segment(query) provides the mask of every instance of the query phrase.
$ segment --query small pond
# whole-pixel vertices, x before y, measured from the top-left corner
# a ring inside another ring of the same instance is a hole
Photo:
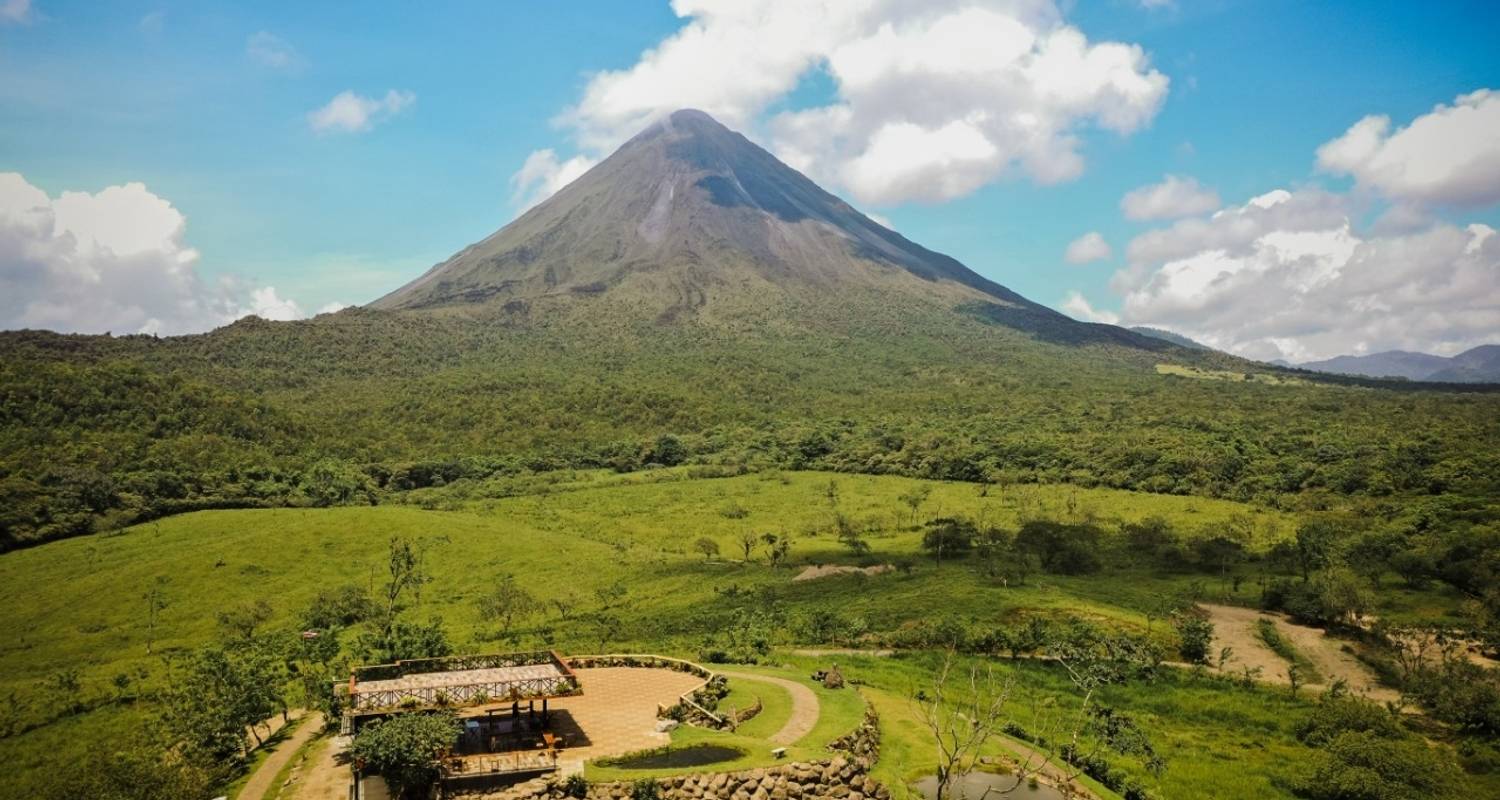
[[[1024,783],[1005,794],[999,794],[1015,786],[1016,776],[976,771],[968,775],[957,785],[950,786],[948,797],[954,800],[965,798],[969,800],[1012,800],[1064,800],[1064,795],[1055,788],[1042,784],[1032,787]],[[914,787],[928,800],[936,798],[937,776],[930,776],[914,782]],[[985,793],[987,789],[992,790],[986,799]]]
[[[697,767],[734,760],[745,755],[745,751],[731,746],[711,744],[698,744],[684,747],[652,752],[632,757],[611,759],[607,762],[609,766],[624,769],[656,769]]]

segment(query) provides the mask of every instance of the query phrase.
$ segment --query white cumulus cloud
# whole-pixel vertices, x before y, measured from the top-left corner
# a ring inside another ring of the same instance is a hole
[[[1101,234],[1096,231],[1091,231],[1079,237],[1068,244],[1065,250],[1064,257],[1068,263],[1078,265],[1085,264],[1109,258],[1112,252],[1110,247]]]
[[[302,64],[301,56],[289,42],[282,38],[266,31],[260,31],[248,37],[246,44],[246,55],[256,63],[275,70],[290,71],[298,69]]]
[[[1068,292],[1062,304],[1062,309],[1067,313],[1077,319],[1088,322],[1096,322],[1112,324],[1117,324],[1120,318],[1117,314],[1103,309],[1097,309],[1079,292],[1075,290]]]
[[[53,198],[17,173],[0,173],[0,329],[39,328],[66,332],[179,334],[208,330],[252,313],[272,319],[295,319],[304,316],[297,304],[279,296],[273,286],[251,286],[241,279],[206,280],[198,274],[199,253],[185,243],[186,219],[176,208],[138,182],[112,186],[95,193],[70,191]]]
[[[1321,146],[1317,152],[1317,165],[1330,173],[1352,175],[1359,185],[1372,189],[1395,202],[1476,207],[1500,202],[1500,94],[1487,88],[1458,97],[1452,105],[1438,105],[1434,110],[1393,131],[1390,117],[1382,115],[1367,116],[1353,125],[1343,135]]]
[[[597,160],[584,156],[576,156],[561,162],[553,149],[543,149],[531,153],[523,165],[511,178],[513,204],[523,211],[541,202],[586,172],[596,164]]]
[[[1449,354],[1500,338],[1500,241],[1489,226],[1430,222],[1420,229],[1393,233],[1360,233],[1351,225],[1352,205],[1347,197],[1314,190],[1276,190],[1203,219],[1189,219],[1139,236],[1128,246],[1129,266],[1116,274],[1112,286],[1123,297],[1122,322],[1166,327],[1218,348],[1254,358],[1300,360],[1395,349]]]
[[[1120,207],[1125,216],[1132,220],[1162,220],[1205,214],[1216,210],[1222,205],[1218,194],[1211,189],[1201,186],[1195,178],[1167,175],[1162,182],[1143,186],[1129,192],[1121,198]]]
[[[376,123],[397,115],[415,102],[415,94],[409,91],[391,89],[381,98],[367,97],[347,90],[337,95],[326,105],[309,113],[308,118],[310,126],[316,133],[353,133],[369,131]]]
[[[676,0],[671,5],[685,25],[645,53],[629,68],[594,74],[578,103],[560,116],[585,152],[599,157],[664,113],[684,107],[701,108],[733,128],[766,130],[769,148],[793,166],[869,205],[948,200],[1017,172],[1045,185],[1078,177],[1084,166],[1079,132],[1092,127],[1127,134],[1149,123],[1165,99],[1169,79],[1151,66],[1145,51],[1131,43],[1093,42],[1066,21],[1051,0],[891,0],[862,3],[825,0]],[[770,110],[820,71],[832,82],[837,95],[821,106],[776,112]]]
[[[301,319],[307,316],[297,303],[289,299],[280,297],[274,287],[268,286],[251,289],[248,305],[241,309],[241,315],[252,314],[269,320],[282,321]]]

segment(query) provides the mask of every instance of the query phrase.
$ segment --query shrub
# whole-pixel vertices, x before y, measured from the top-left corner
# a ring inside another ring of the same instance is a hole
[[[1460,778],[1454,765],[1433,748],[1414,736],[1398,739],[1383,738],[1373,732],[1344,732],[1335,737],[1317,757],[1313,771],[1296,785],[1296,792],[1311,800],[1443,800],[1457,797]]]
[[[1020,553],[1034,555],[1045,570],[1052,573],[1073,575],[1094,573],[1102,568],[1100,549],[1101,532],[1096,526],[1085,524],[1066,524],[1052,521],[1034,520],[1024,524],[1016,535],[1015,547]]]
[[[563,794],[576,800],[582,800],[586,797],[589,787],[589,783],[583,775],[576,773],[568,776],[563,782],[562,787]]]
[[[945,517],[932,520],[927,523],[921,546],[928,553],[940,561],[943,557],[956,558],[966,556],[972,548],[978,532],[973,522],[963,519],[951,517]]]
[[[648,778],[644,778],[633,782],[631,789],[631,800],[660,800],[660,788],[658,784],[654,779]]]
[[[1398,722],[1387,710],[1361,698],[1346,696],[1324,698],[1309,716],[1296,729],[1297,738],[1309,746],[1322,747],[1344,733],[1366,733],[1385,738],[1399,738],[1405,734]]]
[[[1197,614],[1184,614],[1176,617],[1175,624],[1180,637],[1179,652],[1184,660],[1196,664],[1208,664],[1215,626],[1206,618]]]
[[[370,725],[357,735],[351,747],[352,757],[379,773],[400,797],[411,798],[423,796],[438,776],[437,759],[457,742],[462,729],[450,714],[404,714]]]

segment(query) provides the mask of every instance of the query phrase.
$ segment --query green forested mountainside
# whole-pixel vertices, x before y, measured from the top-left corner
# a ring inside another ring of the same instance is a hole
[[[0,333],[0,539],[8,549],[195,508],[375,503],[388,493],[470,478],[567,467],[638,468],[681,463],[809,468],[1007,483],[1041,481],[1231,498],[1284,507],[1338,505],[1342,497],[1497,496],[1500,396],[1315,383],[1280,385],[1157,375],[1161,361],[1246,371],[1246,361],[1174,348],[1155,351],[1107,343],[1060,344],[976,316],[854,300],[706,323],[658,324],[611,316],[614,305],[575,303],[567,312],[524,319],[491,307],[423,312],[350,310],[304,322],[272,323],[251,318],[206,335],[173,338],[64,336],[37,332]]]

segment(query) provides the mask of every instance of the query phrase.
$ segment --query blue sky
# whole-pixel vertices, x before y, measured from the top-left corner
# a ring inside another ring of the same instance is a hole
[[[635,89],[650,96],[623,115],[589,108],[598,73],[612,71],[641,84],[642,55],[696,23],[730,38],[745,30],[687,2],[681,17],[665,2],[488,3],[365,3],[357,14],[342,4],[0,0],[0,167],[51,198],[138,183],[184,218],[175,252],[189,250],[200,281],[231,281],[238,291],[267,286],[306,314],[334,303],[365,303],[509,221],[535,192],[518,192],[512,178],[535,151],[551,148],[558,160],[601,157],[634,115],[671,102],[672,84]],[[1467,305],[1421,309],[1430,331],[1351,320],[1309,334],[1306,319],[1289,319],[1277,330],[1254,328],[1255,304],[1229,317],[1145,287],[1153,275],[1176,275],[1171,264],[1204,256],[1183,241],[1137,260],[1127,254],[1132,239],[1155,229],[1186,237],[1174,219],[1126,220],[1120,198],[1169,174],[1193,180],[1226,208],[1258,214],[1246,201],[1280,188],[1324,210],[1336,204],[1365,250],[1395,253],[1412,237],[1500,224],[1495,192],[1399,188],[1381,180],[1373,158],[1320,166],[1317,151],[1369,115],[1389,116],[1392,133],[1472,92],[1500,86],[1500,5],[1492,3],[1322,3],[1218,0],[1158,2],[976,3],[1040,30],[1075,29],[1092,45],[1114,41],[1139,48],[1132,75],[1160,74],[1160,91],[1136,97],[1129,123],[1106,125],[1101,106],[1060,115],[1054,143],[1067,139],[1082,168],[1060,180],[1032,160],[999,157],[921,172],[897,185],[890,176],[813,176],[917,240],[1040,302],[1080,315],[1161,324],[1256,357],[1310,357],[1389,346],[1450,350],[1500,336],[1499,277],[1485,243],[1477,264],[1450,264],[1449,293],[1471,295]],[[816,56],[794,78],[745,100],[743,86],[695,86],[691,104],[736,108],[719,116],[780,153],[797,144],[785,127],[799,111],[839,106],[850,84],[845,63]],[[366,126],[318,125],[312,115],[346,91],[367,100]],[[1071,241],[1092,230],[1109,243],[1110,257],[1072,265],[1062,255]],[[1457,135],[1483,169],[1499,131],[1470,127]],[[890,124],[879,109],[913,98],[868,95],[851,103],[870,125]],[[1306,317],[1370,304],[1345,295],[1307,298]],[[909,11],[890,11],[897,39],[933,21]],[[1256,275],[1269,292],[1285,277],[1236,262],[1228,271]],[[69,328],[68,316],[26,317],[12,307],[10,317]],[[1457,330],[1430,322],[1445,312],[1467,319]],[[745,75],[763,75],[785,64],[745,65]],[[1005,130],[989,129],[990,142],[1006,152]],[[875,147],[850,130],[848,148]],[[1456,237],[1453,258],[1474,257]],[[978,113],[1006,112],[978,98]],[[866,33],[888,20],[860,20]],[[1210,298],[1215,310],[1239,295]]]

